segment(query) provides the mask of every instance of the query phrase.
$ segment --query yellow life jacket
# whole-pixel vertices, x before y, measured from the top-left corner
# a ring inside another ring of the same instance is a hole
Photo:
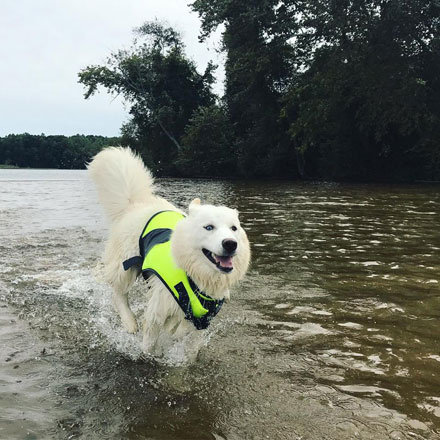
[[[179,221],[183,219],[184,215],[175,211],[161,211],[152,216],[148,221],[139,239],[140,256],[132,257],[122,263],[125,270],[137,265],[146,279],[152,274],[157,276],[175,299],[185,315],[185,319],[190,320],[197,329],[204,329],[208,327],[211,320],[219,311],[225,300],[215,300],[201,291],[183,269],[177,267],[172,259],[170,236]]]

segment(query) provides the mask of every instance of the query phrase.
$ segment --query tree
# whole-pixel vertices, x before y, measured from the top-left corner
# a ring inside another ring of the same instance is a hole
[[[9,135],[0,139],[0,164],[14,165],[19,167],[42,168],[83,169],[93,156],[106,146],[117,145],[121,142],[119,138],[110,138],[99,136],[91,136],[77,135],[69,137],[58,135],[60,136],[31,135],[27,133],[14,135],[16,134]]]
[[[140,151],[149,165],[159,174],[172,174],[176,172],[174,164],[181,146],[181,140],[186,124],[198,107],[213,105],[215,98],[210,88],[214,81],[213,73],[215,66],[209,63],[204,73],[199,74],[194,63],[186,57],[180,35],[173,29],[156,22],[147,22],[135,31],[136,37],[131,48],[111,53],[105,66],[88,66],[79,73],[79,80],[86,88],[85,98],[92,96],[101,85],[111,93],[122,96],[130,106],[131,121],[122,128],[124,141]]]
[[[334,179],[347,179],[366,180],[432,178],[440,176],[439,158],[440,86],[439,76],[440,60],[440,6],[433,0],[409,0],[331,1],[316,0],[302,2],[301,27],[307,31],[300,34],[295,43],[295,56],[301,73],[296,76],[285,99],[284,114],[291,124],[290,132],[300,154],[305,158],[308,175]]]
[[[192,8],[199,13],[202,20],[202,40],[218,26],[222,24],[226,27],[222,35],[223,49],[226,53],[226,79],[224,100],[235,138],[238,166],[241,174],[251,176],[261,176],[282,175],[295,176],[296,168],[292,145],[279,121],[281,107],[280,100],[292,74],[291,57],[292,47],[288,41],[297,32],[294,1],[264,0],[257,0],[250,2],[246,0],[197,0],[192,3]]]
[[[202,107],[196,111],[186,127],[185,134],[182,139],[183,147],[180,152],[177,162],[177,167],[182,175],[204,177],[229,177],[237,175],[236,158],[236,153],[234,149],[234,141],[229,120],[223,108],[218,105],[213,105],[209,107]]]

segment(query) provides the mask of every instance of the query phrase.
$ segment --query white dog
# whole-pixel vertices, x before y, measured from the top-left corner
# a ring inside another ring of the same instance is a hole
[[[135,317],[128,304],[128,291],[141,271],[147,281],[149,289],[143,328],[143,350],[156,356],[162,354],[159,341],[164,333],[170,338],[181,338],[191,333],[195,334],[208,326],[210,319],[217,314],[224,300],[229,300],[229,288],[245,276],[250,260],[250,250],[246,233],[241,227],[236,210],[221,206],[203,205],[196,198],[189,206],[189,213],[185,216],[180,210],[164,199],[154,195],[153,179],[140,158],[129,149],[111,147],[104,150],[95,156],[88,168],[98,190],[99,199],[111,221],[111,230],[104,256],[104,277],[114,289],[113,304],[128,332],[135,333],[138,327]]]

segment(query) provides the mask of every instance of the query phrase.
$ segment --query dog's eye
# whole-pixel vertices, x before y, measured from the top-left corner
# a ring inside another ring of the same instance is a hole
[[[236,230],[237,232],[237,227],[236,226],[232,226],[231,229],[231,230],[235,232]]]
[[[212,231],[214,228],[214,226],[212,225],[208,225],[204,227],[207,231]]]

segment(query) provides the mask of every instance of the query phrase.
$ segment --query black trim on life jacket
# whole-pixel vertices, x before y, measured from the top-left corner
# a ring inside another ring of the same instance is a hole
[[[147,222],[144,228],[143,229],[141,234],[139,238],[139,246],[140,256],[144,257],[147,254],[142,253],[143,247],[143,237],[144,233],[147,229],[150,223],[154,218],[160,214],[165,213],[163,212],[167,212],[170,210],[163,210],[154,214]]]
[[[159,273],[152,269],[147,269],[142,272],[143,277],[146,281],[151,275],[157,276],[162,283],[168,290],[179,306],[185,315],[185,319],[190,321],[193,323],[197,330],[202,330],[208,327],[212,318],[218,314],[224,302],[224,299],[220,300],[216,300],[203,293],[205,298],[200,295],[200,290],[189,276],[188,280],[192,288],[194,293],[204,308],[208,310],[207,314],[197,319],[193,314],[188,294],[182,282],[179,283],[174,286],[179,295],[179,299],[165,282]]]
[[[141,237],[148,226],[150,220],[145,227],[139,241],[140,256],[131,257],[123,262],[123,266],[125,271],[126,271],[135,265],[141,269],[143,264],[143,258],[156,244],[160,244],[169,241],[172,231],[172,230],[167,228],[157,229],[150,231],[145,237]]]
[[[125,271],[126,271],[132,267],[136,266],[140,268],[142,267],[143,261],[142,257],[140,256],[135,256],[123,261],[123,267]]]
[[[188,294],[183,283],[179,283],[173,287],[179,292],[179,300],[177,301],[179,305],[185,313],[185,319],[192,321],[195,327],[199,330],[205,329],[209,326],[211,319],[217,315],[221,308],[225,300],[215,300],[211,298],[207,300],[200,296],[199,290],[191,278],[187,277],[194,293],[204,308],[209,311],[202,317],[198,318],[194,317],[191,311],[191,307]]]
[[[144,237],[140,241],[140,255],[147,255],[150,250],[156,245],[159,244],[164,243],[170,240],[172,229],[162,228],[160,229],[155,229],[151,231]]]

